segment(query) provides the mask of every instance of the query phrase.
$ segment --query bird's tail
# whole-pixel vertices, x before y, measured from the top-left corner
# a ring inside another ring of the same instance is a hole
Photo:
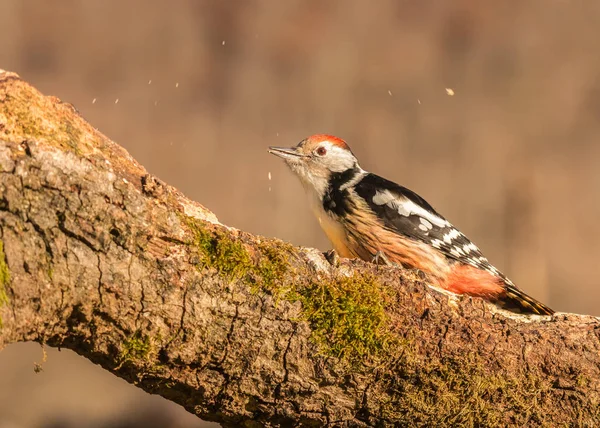
[[[508,280],[506,282],[506,290],[505,294],[498,298],[496,304],[508,310],[526,314],[549,315],[554,314],[554,311],[550,308],[528,295],[518,288]]]
[[[465,294],[473,296],[481,297],[507,310],[525,314],[552,315],[554,311],[517,288],[510,280],[501,273],[497,271],[493,273],[470,265],[461,264],[457,264],[452,267],[450,272],[447,276],[440,284],[441,287],[456,294]]]

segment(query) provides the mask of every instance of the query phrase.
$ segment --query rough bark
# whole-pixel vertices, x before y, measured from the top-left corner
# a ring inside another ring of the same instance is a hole
[[[89,125],[72,106],[41,94],[13,73],[0,72],[0,346],[19,341],[38,341],[52,346],[69,348],[146,391],[162,395],[207,420],[220,422],[226,426],[367,426],[596,425],[599,419],[600,323],[595,317],[563,314],[550,318],[510,315],[478,299],[453,297],[432,288],[419,272],[379,267],[357,261],[328,262],[319,252],[252,235],[221,225],[212,213],[147,173],[128,153]]]

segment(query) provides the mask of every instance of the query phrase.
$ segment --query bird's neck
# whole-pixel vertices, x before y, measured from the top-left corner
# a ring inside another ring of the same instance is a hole
[[[364,170],[357,164],[355,164],[354,167],[342,172],[338,173],[332,173],[329,182],[329,188],[334,189],[341,191],[344,191],[355,186],[357,184],[369,173]]]
[[[326,211],[339,215],[343,215],[348,209],[348,192],[367,174],[357,163],[354,167],[341,172],[332,173],[329,179],[328,184],[322,199],[323,209]]]

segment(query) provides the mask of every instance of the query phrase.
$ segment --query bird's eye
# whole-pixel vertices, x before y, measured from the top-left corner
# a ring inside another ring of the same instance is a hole
[[[316,152],[319,156],[323,156],[327,153],[327,149],[326,148],[321,146],[322,147],[317,148]]]

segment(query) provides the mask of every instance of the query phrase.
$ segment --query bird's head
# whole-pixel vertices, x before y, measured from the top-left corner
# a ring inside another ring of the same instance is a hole
[[[343,173],[349,170],[360,168],[356,158],[344,140],[334,136],[323,134],[318,134],[309,137],[300,142],[297,146],[291,148],[275,147],[270,147],[268,152],[282,158],[294,173],[298,176],[305,187],[312,188],[322,195],[327,188],[329,182],[333,175]]]

